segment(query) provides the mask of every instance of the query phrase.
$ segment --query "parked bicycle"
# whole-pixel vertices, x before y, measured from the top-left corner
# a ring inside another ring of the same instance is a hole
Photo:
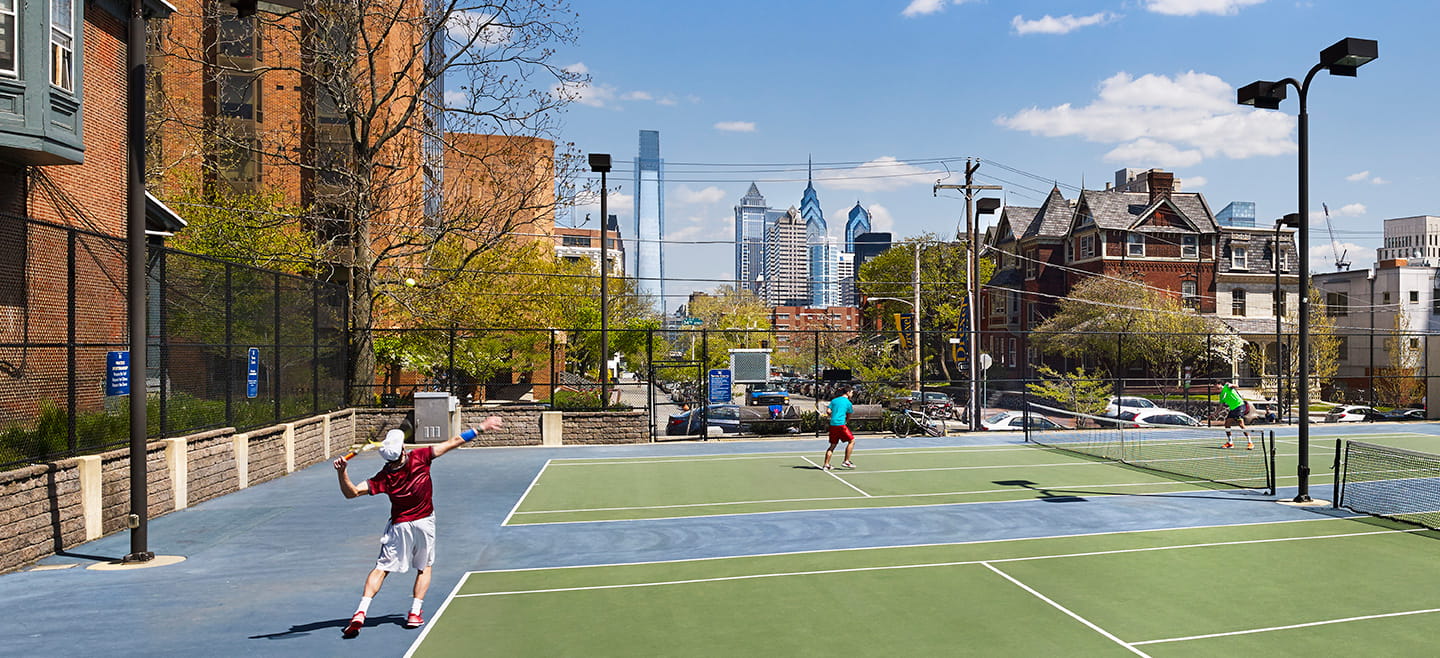
[[[905,409],[895,414],[892,423],[892,431],[896,436],[905,437],[918,435],[935,436],[945,436],[948,428],[948,421],[942,416],[933,416],[921,411],[910,409]]]

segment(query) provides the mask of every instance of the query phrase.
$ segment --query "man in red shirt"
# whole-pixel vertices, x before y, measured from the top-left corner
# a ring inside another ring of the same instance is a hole
[[[390,518],[381,540],[381,550],[375,567],[367,577],[359,607],[342,634],[348,638],[356,636],[363,625],[369,605],[390,572],[404,572],[414,567],[416,571],[412,606],[405,623],[405,628],[417,628],[423,624],[422,603],[430,583],[434,552],[435,526],[430,465],[433,460],[477,436],[477,429],[467,429],[459,435],[435,446],[404,450],[404,431],[390,429],[378,452],[386,462],[383,468],[371,478],[357,485],[351,482],[347,470],[348,461],[344,457],[334,460],[342,493],[347,499],[363,495],[386,494],[391,502]],[[500,417],[490,416],[478,426],[478,431],[489,431],[501,426]]]

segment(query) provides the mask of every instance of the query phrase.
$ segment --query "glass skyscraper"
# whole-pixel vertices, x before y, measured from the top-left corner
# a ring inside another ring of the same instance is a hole
[[[871,214],[857,202],[851,210],[845,228],[845,242],[844,253],[855,253],[855,240],[856,236],[871,232]]]
[[[637,279],[637,288],[641,293],[652,297],[662,313],[667,312],[664,281],[665,276],[662,243],[664,235],[663,174],[663,160],[660,156],[659,131],[641,130],[639,134],[639,156],[635,159],[634,176],[634,229],[631,233],[635,242],[634,248],[625,251],[634,254],[630,270]]]
[[[763,196],[753,182],[748,191],[735,208],[735,284],[738,289],[759,292],[759,278],[764,274],[764,249],[765,235],[768,228],[767,217],[770,211]]]

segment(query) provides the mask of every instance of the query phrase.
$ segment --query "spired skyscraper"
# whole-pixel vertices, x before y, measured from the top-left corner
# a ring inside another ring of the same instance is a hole
[[[828,235],[828,230],[813,182],[813,159],[807,168],[807,185],[802,196],[799,213],[806,223],[806,243],[809,256],[809,286],[810,306],[823,307],[838,304],[838,283],[837,274],[839,250]]]
[[[871,231],[871,214],[857,201],[856,205],[851,209],[845,229],[845,253],[855,253],[855,237]]]
[[[664,224],[663,182],[663,160],[660,156],[659,131],[641,130],[639,134],[639,154],[635,161],[634,196],[634,230],[630,232],[635,242],[634,248],[625,250],[634,254],[628,269],[636,277],[638,290],[643,294],[653,297],[661,313],[667,312],[664,281],[665,275],[663,250]]]

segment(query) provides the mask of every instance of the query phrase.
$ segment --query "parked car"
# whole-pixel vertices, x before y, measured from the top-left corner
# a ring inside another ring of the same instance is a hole
[[[738,404],[712,404],[708,406],[705,425],[719,427],[723,433],[729,434],[742,432],[746,428],[741,424]],[[701,423],[700,407],[670,415],[664,433],[669,436],[704,435],[708,433]]]
[[[993,415],[982,420],[981,426],[986,430],[997,431],[1016,431],[1023,430],[1027,424],[1032,429],[1051,430],[1064,428],[1044,416],[1032,413],[1028,417],[1021,411],[1005,411]]]
[[[1385,420],[1384,414],[1370,407],[1354,405],[1346,405],[1331,409],[1326,415],[1325,422],[1372,422],[1378,420]]]
[[[1382,412],[1384,419],[1393,421],[1404,420],[1425,420],[1425,409],[1395,409],[1387,412]]]
[[[1200,421],[1189,415],[1181,412],[1157,408],[1149,411],[1121,413],[1120,419],[1132,421],[1136,426],[1144,427],[1157,426],[1187,426],[1192,427],[1202,425]]]
[[[1116,398],[1111,398],[1103,415],[1117,417],[1126,412],[1136,413],[1163,409],[1146,398],[1129,396],[1123,396]]]
[[[789,393],[779,386],[773,385],[751,387],[746,394],[746,404],[752,406],[789,405]]]

